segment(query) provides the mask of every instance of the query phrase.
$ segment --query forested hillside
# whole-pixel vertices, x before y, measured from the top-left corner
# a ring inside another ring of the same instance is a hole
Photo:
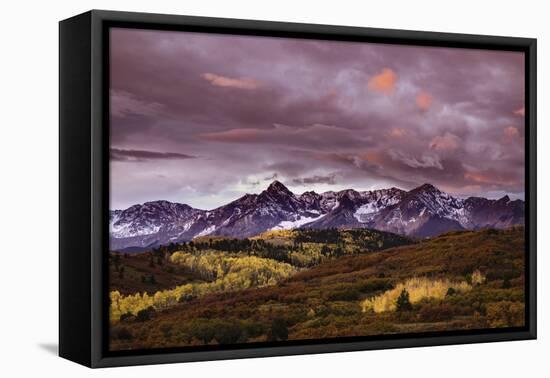
[[[165,308],[209,294],[275,285],[301,270],[342,256],[370,252],[412,243],[410,239],[393,234],[363,229],[341,231],[331,229],[327,230],[307,230],[273,231],[252,239],[234,239],[219,237],[203,237],[187,243],[173,244],[136,255],[114,253],[110,254],[111,278],[111,320],[117,320],[122,316],[129,317],[151,307],[157,309]]]
[[[256,238],[237,241],[220,238],[206,238],[176,248],[173,252],[154,251],[151,255],[166,255],[166,262],[180,269],[188,283],[159,291],[125,296],[115,289],[111,294],[112,308],[111,345],[113,349],[155,348],[173,346],[254,342],[269,340],[305,339],[478,328],[521,326],[524,320],[524,228],[517,227],[504,230],[458,231],[415,243],[383,233],[361,234],[367,230],[332,231],[323,233],[315,231],[286,231],[264,234]],[[286,260],[278,255],[284,251],[306,257]],[[325,245],[331,250],[322,252]]]

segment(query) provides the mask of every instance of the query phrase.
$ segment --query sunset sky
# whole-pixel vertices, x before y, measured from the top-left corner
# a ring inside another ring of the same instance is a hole
[[[366,190],[391,187],[410,189],[428,182],[453,195],[524,198],[524,58],[522,53],[476,50],[221,35],[127,29],[111,29],[111,209],[123,209],[133,204],[162,199],[183,203],[202,209],[215,208],[248,193],[258,193],[276,178],[296,193],[347,189]]]

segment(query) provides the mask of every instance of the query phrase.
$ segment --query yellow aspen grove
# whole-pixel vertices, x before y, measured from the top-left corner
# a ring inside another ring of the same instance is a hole
[[[361,303],[362,311],[365,312],[373,311],[377,313],[396,310],[396,300],[404,289],[409,293],[409,299],[411,303],[416,303],[425,298],[443,299],[450,288],[458,292],[464,292],[472,289],[472,285],[465,281],[453,281],[445,279],[412,278],[398,284],[392,289],[387,291],[380,295],[365,300]],[[484,282],[485,278],[479,271],[475,271],[472,277],[475,275],[478,282]]]
[[[172,262],[191,270],[210,282],[193,283],[177,286],[172,289],[158,291],[150,297],[147,293],[136,293],[132,295],[124,296],[117,291],[111,291],[110,319],[117,322],[123,314],[137,315],[139,311],[152,307],[158,310],[166,309],[177,304],[182,297],[198,297],[211,293],[240,290],[255,287],[262,287],[275,285],[293,275],[297,270],[289,264],[279,262],[274,260],[252,256],[235,257],[223,254],[206,253],[201,255],[194,255],[182,252],[176,252],[171,257]]]

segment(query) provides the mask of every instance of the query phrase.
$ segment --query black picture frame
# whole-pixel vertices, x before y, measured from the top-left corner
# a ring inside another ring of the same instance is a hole
[[[59,118],[60,192],[59,259],[59,356],[90,367],[102,367],[304,354],[519,340],[536,339],[536,303],[536,39],[396,30],[183,16],[93,10],[62,21],[59,25]],[[515,328],[350,338],[333,340],[251,344],[225,347],[209,347],[179,348],[131,352],[109,352],[107,348],[108,305],[105,249],[108,250],[109,192],[109,122],[108,29],[115,26],[163,30],[181,30],[214,33],[386,43],[409,45],[455,47],[481,49],[519,51],[525,53],[525,81],[526,167],[525,171],[526,233],[526,327]]]

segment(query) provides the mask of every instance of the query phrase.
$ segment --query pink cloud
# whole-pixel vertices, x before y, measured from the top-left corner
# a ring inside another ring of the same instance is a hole
[[[419,109],[426,111],[430,108],[433,102],[433,97],[428,93],[424,91],[421,91],[416,97],[416,103]]]
[[[523,107],[518,109],[513,112],[515,115],[522,116],[522,117],[525,116],[525,108]]]
[[[383,93],[387,95],[393,92],[395,88],[398,78],[396,74],[392,69],[388,68],[383,68],[382,72],[370,78],[368,83],[368,87],[370,90],[377,91]]]
[[[344,146],[348,148],[352,146],[365,146],[371,142],[370,136],[358,137],[355,131],[341,128],[336,126],[317,124],[301,127],[290,126],[277,124],[270,128],[238,128],[214,132],[198,134],[199,139],[217,142],[246,144],[247,143],[256,143],[277,144],[286,146],[293,145],[297,145],[303,148],[307,146],[316,148],[320,146],[332,146],[335,148],[339,146]]]
[[[505,185],[517,185],[519,181],[516,178],[502,172],[497,171],[493,170],[486,170],[484,171],[466,171],[464,174],[464,178],[469,181],[471,185],[496,185],[500,186]]]
[[[205,73],[201,75],[204,79],[208,81],[213,85],[223,87],[228,87],[242,89],[251,90],[256,89],[261,85],[255,80],[244,78],[232,78],[211,73]]]
[[[467,172],[464,174],[464,178],[471,181],[478,183],[489,184],[493,183],[493,178],[488,175],[482,173],[476,172]]]
[[[434,137],[430,143],[430,148],[439,151],[453,151],[457,149],[460,145],[460,138],[457,136],[448,132],[447,132],[442,136],[438,136]]]
[[[253,142],[261,135],[263,131],[258,129],[251,129],[238,128],[225,131],[201,134],[200,137],[203,139],[220,142],[227,142],[240,143]]]
[[[506,127],[503,131],[503,141],[506,143],[510,143],[514,141],[519,135],[519,132],[517,128],[513,126],[508,126],[510,127]]]
[[[383,152],[379,151],[369,151],[359,156],[370,163],[379,165],[383,165],[383,164],[385,160],[385,156]]]
[[[400,128],[392,128],[389,133],[389,137],[390,136],[394,138],[400,138],[406,135],[407,133],[408,132],[404,129]]]

